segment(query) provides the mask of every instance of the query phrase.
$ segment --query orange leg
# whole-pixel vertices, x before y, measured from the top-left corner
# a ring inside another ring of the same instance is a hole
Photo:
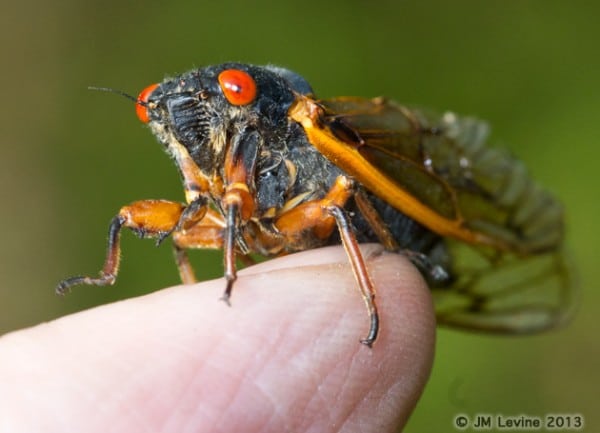
[[[348,199],[353,193],[353,183],[347,178],[340,175],[326,196],[322,199],[306,202],[281,215],[274,224],[287,239],[289,243],[301,249],[303,236],[306,230],[311,229],[316,237],[324,240],[328,238],[337,225],[343,245],[350,261],[352,269],[370,318],[370,328],[367,337],[360,342],[370,347],[377,337],[379,326],[379,317],[375,299],[375,291],[369,276],[349,219],[343,207]]]
[[[250,252],[248,246],[240,235],[239,229],[241,221],[249,221],[255,211],[255,197],[251,187],[254,183],[250,180],[255,170],[260,140],[258,133],[254,131],[247,131],[232,139],[224,163],[224,176],[225,190],[222,201],[226,220],[226,224],[223,247],[224,251],[224,276],[227,283],[222,298],[228,305],[234,283],[237,277],[236,268],[236,250],[246,255]]]
[[[110,223],[106,258],[104,265],[98,277],[80,276],[72,277],[60,282],[56,289],[57,293],[64,294],[74,285],[83,284],[103,286],[113,284],[118,273],[120,260],[120,234],[123,227],[129,228],[141,237],[157,238],[159,242],[172,233],[180,233],[185,231],[187,227],[192,227],[199,221],[203,221],[207,211],[204,199],[200,198],[187,206],[175,202],[163,200],[142,200],[123,207]],[[180,275],[185,275],[181,268],[186,265],[182,259],[177,262],[182,264],[180,268]],[[212,221],[209,217],[206,221]],[[190,273],[185,271],[186,276]]]
[[[339,176],[336,181],[324,198],[315,200],[308,201],[296,206],[280,215],[275,221],[275,225],[280,233],[284,235],[288,241],[288,245],[294,246],[298,245],[298,250],[302,249],[303,235],[305,231],[311,229],[315,237],[322,240],[328,239],[335,228],[335,218],[326,211],[327,207],[332,206],[339,206],[343,207],[347,201],[353,194],[352,190],[353,186],[352,181],[344,176]]]
[[[375,291],[372,283],[369,277],[365,262],[360,251],[359,246],[351,226],[347,215],[343,208],[336,206],[328,206],[327,211],[335,218],[340,234],[341,240],[347,255],[349,257],[354,275],[357,281],[370,318],[370,327],[369,332],[366,338],[359,340],[370,348],[377,337],[379,328],[379,317],[377,307],[375,301]]]
[[[120,258],[120,251],[119,242],[121,229],[124,223],[124,218],[118,214],[111,222],[109,228],[107,252],[105,263],[101,271],[99,276],[95,278],[87,276],[77,276],[68,278],[60,282],[55,290],[58,295],[63,295],[69,291],[72,286],[82,284],[102,286],[107,285],[112,285],[115,281],[119,266]]]
[[[178,230],[172,233],[175,256],[175,259],[181,279],[184,284],[192,284],[197,282],[194,271],[189,261],[186,250],[192,248],[215,249],[219,249],[223,248],[223,241],[225,226],[224,220],[220,214],[212,209],[207,208],[204,217],[194,225],[188,229]]]
[[[197,281],[194,270],[188,258],[187,251],[179,247],[175,244],[173,244],[174,254],[176,264],[182,283],[187,285],[189,284],[193,284]]]
[[[399,247],[393,236],[381,218],[381,217],[365,195],[364,191],[358,190],[354,197],[357,205],[362,215],[367,221],[369,225],[373,230],[381,244],[389,251],[398,251]]]

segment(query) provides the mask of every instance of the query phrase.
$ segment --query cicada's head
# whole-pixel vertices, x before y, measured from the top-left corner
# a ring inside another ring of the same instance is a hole
[[[298,93],[307,94],[312,93],[309,85],[302,77],[286,69],[270,66],[263,67],[234,63],[228,63],[191,71],[180,76],[166,79],[161,83],[148,86],[138,96],[136,110],[139,119],[148,125],[170,154],[177,160],[183,147],[205,175],[214,174],[222,164],[225,150],[231,136],[252,128],[271,134],[280,134],[287,125],[287,110]]]

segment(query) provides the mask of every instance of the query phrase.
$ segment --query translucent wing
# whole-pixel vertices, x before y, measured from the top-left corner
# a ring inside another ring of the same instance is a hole
[[[453,264],[451,272],[456,278],[450,286],[443,288],[432,288],[438,322],[443,325],[499,333],[533,333],[559,326],[567,321],[572,314],[575,304],[572,276],[568,262],[561,250],[523,256],[505,253],[492,260],[487,259],[471,246],[447,240]]]
[[[450,112],[437,117],[381,99],[340,98],[315,102],[307,98],[292,110],[292,117],[302,123],[312,144],[336,164],[389,204],[446,238],[453,281],[445,287],[433,288],[439,323],[484,331],[523,333],[537,331],[560,324],[571,307],[572,281],[562,250],[563,234],[563,211],[561,205],[531,180],[523,164],[504,151],[486,146],[489,129],[486,123],[470,118],[460,118]]]
[[[390,179],[397,189],[406,191],[419,202],[450,222],[456,222],[460,227],[481,234],[496,241],[494,247],[523,254],[555,249],[563,240],[563,213],[561,205],[530,179],[523,163],[511,157],[506,151],[485,146],[489,130],[486,123],[470,118],[460,118],[450,112],[438,117],[426,115],[420,111],[410,110],[391,101],[344,98],[319,102],[325,107],[324,121],[336,137],[354,145],[362,157],[382,176]],[[403,211],[403,204],[394,202],[393,198],[389,203]],[[350,173],[360,180],[363,173]],[[422,218],[421,223],[428,226],[427,218]]]

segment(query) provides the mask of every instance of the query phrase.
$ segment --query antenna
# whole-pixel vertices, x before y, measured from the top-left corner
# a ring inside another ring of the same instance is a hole
[[[142,106],[147,106],[147,103],[122,91],[116,89],[105,87],[88,86],[88,90],[90,90],[106,92],[117,94],[129,99]]]

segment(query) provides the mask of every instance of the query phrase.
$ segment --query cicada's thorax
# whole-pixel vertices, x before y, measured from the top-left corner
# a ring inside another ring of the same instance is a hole
[[[313,202],[323,199],[331,189],[337,178],[343,174],[340,169],[331,163],[310,144],[301,126],[293,121],[286,119],[279,130],[279,134],[262,134],[263,142],[259,153],[251,187],[256,199],[256,208],[254,216],[245,227],[244,236],[256,252],[267,255],[298,251],[327,244],[330,237],[317,236],[312,229],[308,229],[293,237],[280,238],[277,224],[281,216],[306,203]]]
[[[252,180],[249,186],[256,199],[256,207],[253,217],[242,225],[241,232],[246,242],[253,251],[267,256],[298,251],[325,245],[340,244],[339,230],[332,230],[331,235],[325,238],[318,235],[309,229],[299,234],[296,239],[284,238],[279,235],[277,228],[278,217],[305,203],[322,199],[327,195],[339,176],[348,176],[343,171],[333,164],[310,143],[302,127],[291,119],[285,117],[277,127],[259,128],[256,131],[260,138],[260,144]],[[432,263],[448,265],[443,239],[364,189],[363,194],[380,216],[399,248],[422,253],[430,258]],[[382,242],[361,212],[353,196],[344,204],[359,242]],[[363,188],[357,184],[356,189]]]

